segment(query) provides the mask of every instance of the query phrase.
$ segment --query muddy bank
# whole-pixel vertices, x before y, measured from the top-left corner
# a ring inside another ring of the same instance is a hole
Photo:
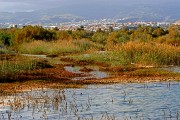
[[[102,79],[96,80],[98,79],[90,80],[81,80],[77,82],[80,82],[82,84],[108,84],[123,83],[142,83],[153,82],[168,81],[180,81],[180,77],[169,77],[171,76],[167,77],[168,76],[162,77],[164,76],[158,77],[159,76],[155,77],[132,77],[122,76],[118,76],[120,77],[115,77]]]
[[[95,79],[77,80],[71,80],[67,79],[64,77],[66,79],[58,78],[54,78],[54,80],[34,80],[18,82],[8,83],[1,83],[0,86],[0,96],[6,94],[12,94],[20,92],[36,90],[40,89],[41,90],[48,88],[58,89],[71,88],[79,88],[86,87],[86,85],[95,85],[108,84],[127,83],[143,83],[145,84],[151,82],[171,81],[180,81],[180,77],[163,76],[145,77],[131,77],[127,76],[123,75],[125,76],[110,77],[112,78]]]

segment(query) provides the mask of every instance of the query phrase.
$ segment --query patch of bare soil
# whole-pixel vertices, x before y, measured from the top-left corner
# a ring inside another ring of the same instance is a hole
[[[89,72],[93,71],[93,69],[85,67],[83,67],[83,68],[79,70],[82,72]]]

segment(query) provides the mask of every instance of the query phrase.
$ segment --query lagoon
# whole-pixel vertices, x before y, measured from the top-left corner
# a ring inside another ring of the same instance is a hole
[[[85,88],[71,89],[48,89],[44,88],[39,90],[35,90],[25,91],[25,92],[7,96],[1,96],[0,111],[0,119],[4,120],[8,119],[19,120],[34,120],[32,119],[40,120],[44,119],[53,120],[55,119],[60,120],[84,120],[88,119],[99,120],[115,120],[113,119],[122,120],[138,120],[142,119],[147,120],[162,120],[171,119],[178,120],[180,116],[180,83],[175,81],[174,82],[162,82],[140,83],[114,84],[106,85],[90,85]]]

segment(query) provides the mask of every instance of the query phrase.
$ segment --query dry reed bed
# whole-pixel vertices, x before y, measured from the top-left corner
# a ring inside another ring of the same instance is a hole
[[[114,50],[120,52],[124,58],[123,58],[132,63],[136,63],[148,65],[154,64],[155,65],[180,65],[180,47],[173,46],[164,44],[152,43],[134,42],[131,41],[131,42],[126,43],[121,46],[116,46]]]

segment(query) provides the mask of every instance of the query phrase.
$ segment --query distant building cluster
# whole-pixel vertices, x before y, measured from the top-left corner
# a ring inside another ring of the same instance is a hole
[[[101,30],[105,31],[114,30],[118,30],[122,28],[122,27],[126,27],[130,29],[133,29],[139,26],[140,25],[147,26],[158,27],[162,27],[166,28],[172,23],[164,22],[126,22],[119,20],[106,19],[102,19],[100,20],[85,20],[78,22],[70,22],[62,23],[50,24],[44,25],[38,24],[34,24],[31,26],[37,25],[41,26],[46,29],[66,30],[72,30],[72,31],[76,30],[80,28],[83,28],[84,30],[91,31],[96,31],[101,29]],[[0,28],[23,28],[21,27],[25,26],[29,24],[20,24],[4,23],[0,23]],[[179,25],[180,25],[180,21],[176,21],[176,22],[172,24]]]
[[[177,21],[172,24],[176,25],[180,25],[180,21]]]
[[[73,30],[71,31],[79,29],[82,25],[84,30],[92,31],[96,31],[100,29],[104,31],[109,31],[110,29],[117,30],[121,29],[122,27],[126,27],[130,29],[132,29],[136,28],[140,25],[146,26],[159,27],[167,27],[171,24],[167,22],[129,22],[123,23],[116,21],[93,21],[95,22],[89,21],[91,22],[84,22],[70,23],[62,24],[58,26],[57,25],[58,30]]]

